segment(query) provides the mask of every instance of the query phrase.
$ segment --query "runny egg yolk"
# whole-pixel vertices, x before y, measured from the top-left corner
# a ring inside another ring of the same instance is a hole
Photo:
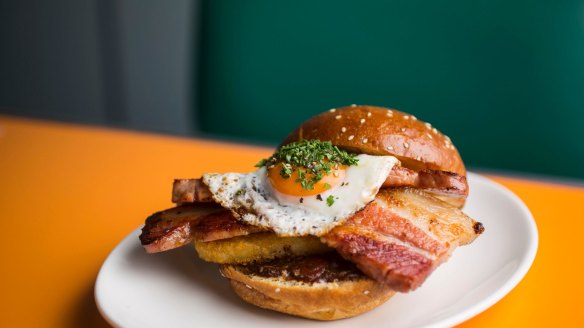
[[[268,168],[268,177],[271,184],[277,191],[284,194],[296,196],[305,196],[316,195],[328,190],[341,183],[344,179],[347,167],[348,166],[338,166],[338,168],[332,167],[329,174],[323,173],[323,177],[318,182],[314,183],[313,189],[309,190],[304,188],[301,183],[297,181],[299,177],[298,170],[293,170],[290,176],[286,178],[281,175],[281,162]],[[312,175],[308,173],[305,174],[308,179],[312,179]]]

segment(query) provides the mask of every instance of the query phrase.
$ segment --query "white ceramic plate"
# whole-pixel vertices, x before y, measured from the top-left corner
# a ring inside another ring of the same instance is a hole
[[[164,253],[149,255],[144,252],[138,240],[139,230],[134,231],[117,246],[104,263],[99,273],[95,288],[95,296],[100,312],[113,326],[124,327],[244,327],[265,328],[282,327],[443,327],[458,324],[480,313],[498,301],[516,286],[531,266],[537,250],[538,236],[535,223],[529,211],[519,198],[503,187],[479,175],[469,173],[469,180],[471,193],[464,210],[472,217],[484,224],[486,231],[471,245],[458,248],[450,259],[436,270],[417,291],[406,294],[398,294],[383,305],[369,312],[354,318],[330,322],[319,322],[294,317],[260,309],[240,301],[231,291],[227,281],[219,275],[217,266],[198,260],[192,247],[185,247]]]

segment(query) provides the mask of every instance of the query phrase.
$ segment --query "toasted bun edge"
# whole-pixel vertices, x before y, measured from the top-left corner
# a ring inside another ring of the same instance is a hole
[[[349,151],[374,155],[389,155],[396,156],[401,161],[403,166],[416,170],[429,169],[447,171],[466,176],[466,169],[458,151],[452,143],[450,139],[428,123],[421,121],[414,116],[397,110],[373,106],[355,105],[347,107],[336,108],[312,117],[303,123],[289,135],[282,144],[286,144],[303,139],[317,139],[325,141],[331,141],[334,145]]]
[[[241,272],[234,266],[221,264],[220,269],[223,275],[230,280],[231,286],[234,291],[242,300],[262,308],[301,317],[318,320],[335,320],[355,316],[368,311],[382,304],[396,293],[390,288],[369,278],[345,281],[312,284],[293,281],[287,281],[277,278],[268,278],[250,275]]]

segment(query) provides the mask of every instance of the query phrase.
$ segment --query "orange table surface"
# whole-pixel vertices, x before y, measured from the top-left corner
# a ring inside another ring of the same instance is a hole
[[[170,197],[171,183],[175,177],[198,177],[204,172],[251,171],[258,160],[270,154],[272,149],[213,141],[173,137],[109,129],[0,116],[0,226],[3,236],[0,240],[0,309],[0,327],[102,327],[107,325],[98,312],[93,299],[93,288],[98,270],[110,251],[128,234],[143,223],[144,218],[152,212],[171,206]],[[505,177],[490,177],[510,189],[525,202],[534,215],[540,235],[540,244],[534,264],[524,279],[512,292],[491,308],[461,325],[465,327],[576,326],[581,324],[580,300],[584,292],[582,265],[576,260],[582,249],[579,233],[584,230],[584,188]]]

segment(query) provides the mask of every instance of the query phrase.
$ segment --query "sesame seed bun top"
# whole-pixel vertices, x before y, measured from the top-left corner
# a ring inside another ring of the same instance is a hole
[[[465,166],[457,150],[448,137],[444,135],[429,124],[419,120],[412,115],[392,109],[361,105],[333,109],[315,116],[306,121],[289,135],[282,144],[285,144],[303,139],[318,139],[324,141],[330,141],[340,148],[353,152],[374,155],[390,155],[395,156],[401,161],[403,166],[415,170],[429,169],[447,171],[466,176]]]

